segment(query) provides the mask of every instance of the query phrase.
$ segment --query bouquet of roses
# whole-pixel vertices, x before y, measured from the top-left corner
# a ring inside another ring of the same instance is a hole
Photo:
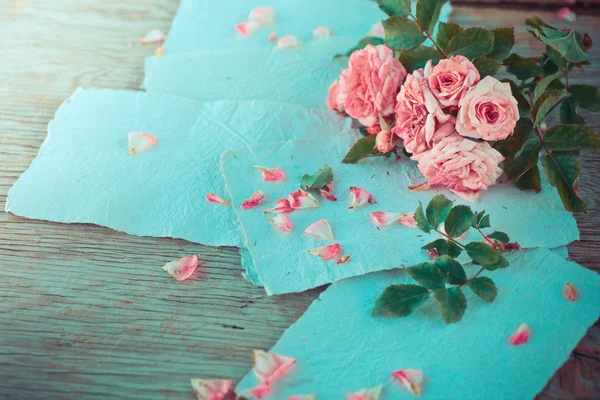
[[[410,188],[423,191],[433,185],[441,185],[463,198],[473,201],[502,176],[523,190],[541,191],[539,159],[542,151],[542,161],[549,182],[557,188],[566,209],[580,212],[586,209],[579,192],[579,150],[600,150],[600,141],[577,114],[577,106],[596,112],[600,107],[600,96],[596,88],[583,85],[568,85],[568,74],[571,69],[589,64],[587,52],[592,43],[589,37],[571,30],[561,31],[546,24],[537,17],[525,19],[531,33],[546,45],[546,52],[540,58],[526,58],[510,53],[514,42],[513,28],[502,28],[491,31],[477,27],[464,30],[454,23],[440,23],[434,39],[433,31],[446,0],[417,0],[416,15],[412,14],[409,0],[378,0],[379,7],[391,17],[382,22],[386,38],[368,37],[350,52],[348,66],[329,89],[328,107],[357,119],[366,135],[351,148],[343,162],[354,163],[365,157],[397,153],[402,150],[416,162],[425,179]],[[560,106],[561,124],[547,130],[544,120],[552,110]],[[500,81],[494,77],[503,66],[518,79]]]

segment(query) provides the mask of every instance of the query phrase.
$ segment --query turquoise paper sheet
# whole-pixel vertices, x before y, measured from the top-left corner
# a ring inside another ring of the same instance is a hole
[[[424,255],[423,251],[415,251],[425,244],[436,239],[438,234],[429,234],[397,224],[376,229],[368,214],[373,211],[385,211],[407,213],[415,210],[419,200],[425,204],[436,194],[443,193],[457,203],[468,204],[446,190],[436,189],[420,192],[412,192],[406,187],[425,181],[414,162],[408,159],[380,158],[366,159],[355,165],[341,164],[344,155],[359,136],[356,131],[345,135],[339,135],[326,140],[294,140],[286,142],[247,146],[226,152],[222,157],[222,168],[234,208],[240,219],[257,272],[268,294],[298,292],[349,277],[421,262]],[[474,209],[487,211],[491,216],[493,229],[506,232],[524,248],[544,247],[549,248],[564,246],[580,237],[572,214],[565,211],[555,189],[543,179],[541,193],[523,192],[510,185],[496,185],[486,192],[479,203],[471,204]],[[296,211],[289,215],[295,227],[285,235],[274,228],[262,211],[273,206],[277,199],[283,198],[298,188],[303,174],[316,172],[326,163],[332,166],[334,175],[333,193],[340,200],[332,202],[319,198],[321,208]],[[348,263],[339,265],[308,254],[308,250],[333,242],[311,238],[301,233],[308,225],[323,218],[328,220],[334,231],[335,239],[352,258]],[[265,184],[252,165],[265,165],[282,168],[289,178],[280,185]],[[369,204],[354,210],[347,210],[351,200],[348,190],[350,186],[359,186],[372,193],[378,204]],[[260,188],[267,195],[261,207],[249,210],[241,210],[240,203]],[[472,231],[469,239],[480,240],[480,234]]]
[[[219,167],[219,155],[230,147],[299,137],[327,137],[349,129],[350,121],[327,110],[312,110],[301,107],[264,102],[216,102],[203,104],[189,99],[128,91],[78,89],[59,109],[49,125],[47,137],[36,158],[10,190],[5,211],[25,217],[67,223],[93,223],[138,236],[172,237],[215,246],[225,245],[242,247],[244,242],[239,223],[231,207],[208,203],[204,198],[209,191],[225,198],[229,198]],[[132,156],[128,154],[127,133],[134,130],[145,131],[157,136],[158,144],[149,151]]]
[[[494,303],[487,303],[475,296],[468,288],[463,289],[468,301],[466,313],[460,322],[450,325],[444,323],[434,300],[429,299],[410,316],[398,319],[372,318],[371,311],[378,295],[390,284],[415,283],[401,270],[381,272],[342,281],[330,286],[283,335],[270,351],[297,358],[297,363],[285,378],[273,385],[273,394],[264,400],[284,399],[293,394],[315,392],[318,399],[343,399],[346,393],[390,382],[390,372],[406,368],[423,370],[426,379],[423,389],[423,399],[463,400],[468,399],[502,400],[507,399],[532,399],[545,385],[600,314],[600,275],[544,249],[508,254],[511,266],[506,269],[482,273],[495,280],[499,294]],[[410,392],[392,381],[384,389],[380,400],[415,399]],[[508,339],[522,322],[530,327],[531,337],[528,343],[520,346],[509,346]],[[571,282],[580,293],[576,302],[568,302],[561,294],[566,282]],[[255,385],[256,378],[251,371],[236,387],[237,393]],[[471,267],[466,273],[473,274],[476,268]]]

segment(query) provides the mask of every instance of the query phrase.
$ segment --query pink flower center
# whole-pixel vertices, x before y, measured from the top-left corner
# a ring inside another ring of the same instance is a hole
[[[478,105],[476,110],[478,119],[482,120],[489,124],[494,124],[498,122],[500,116],[500,112],[498,106],[493,103],[487,102]]]

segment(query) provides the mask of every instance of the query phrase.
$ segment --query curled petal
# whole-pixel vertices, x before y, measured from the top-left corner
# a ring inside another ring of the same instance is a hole
[[[411,191],[422,191],[426,190],[430,188],[430,183],[428,182],[424,182],[424,183],[416,185],[412,185],[408,187]]]
[[[288,213],[294,211],[294,208],[291,207],[290,202],[288,199],[282,198],[284,199],[281,199],[277,200],[275,207],[270,209],[266,209],[263,213],[263,214],[274,213],[278,214],[283,213]]]
[[[352,393],[346,394],[346,399],[351,400],[378,400],[382,390],[382,385],[377,386],[370,389],[365,389]]]
[[[404,225],[404,226],[412,228],[416,228],[417,224],[414,216],[414,212],[410,212],[412,213],[403,214],[401,218],[399,220],[400,224]]]
[[[282,37],[277,41],[277,45],[279,49],[287,49],[299,47],[301,45],[301,41],[298,40],[295,36],[291,35],[287,35]]]
[[[285,174],[283,170],[279,168],[269,168],[261,166],[254,166],[257,168],[261,170],[263,176],[263,180],[269,182],[274,182],[279,181],[285,178]]]
[[[316,248],[308,251],[309,254],[320,257],[324,260],[330,260],[336,258],[341,252],[341,247],[338,243],[334,243],[329,245]]]
[[[530,337],[530,332],[529,328],[526,324],[522,323],[518,328],[516,332],[510,337],[509,343],[512,345],[519,345],[527,343]]]
[[[421,397],[422,391],[422,385],[424,376],[422,370],[407,369],[392,372],[391,374],[393,378],[397,379],[408,389],[417,397]]]
[[[330,183],[326,185],[323,188],[319,189],[321,195],[327,199],[328,200],[333,201],[337,201],[337,198],[331,193],[332,191],[332,184]]]
[[[261,25],[271,24],[275,22],[275,12],[273,8],[269,6],[260,6],[262,7],[257,7],[251,10],[248,16],[248,21],[255,22]]]
[[[285,214],[276,214],[274,217],[269,219],[269,223],[270,222],[279,228],[284,232],[289,232],[292,228],[292,224],[290,218]]]
[[[309,193],[301,189],[299,189],[289,195],[288,198],[290,205],[293,209],[298,209],[317,208],[321,206],[316,199]]]
[[[219,196],[211,192],[206,195],[206,199],[208,202],[220,204],[228,206],[230,206],[230,202],[229,202],[225,200]]]
[[[165,53],[165,47],[163,46],[159,46],[161,47],[156,48],[153,53],[154,56],[163,56]]]
[[[331,227],[326,219],[322,219],[312,224],[303,231],[308,235],[313,237],[329,239],[333,239],[334,237]]]
[[[395,133],[390,130],[382,130],[377,134],[376,141],[376,147],[379,152],[384,153],[390,152],[395,147],[399,140]]]
[[[242,202],[242,209],[247,210],[255,207],[258,206],[265,196],[262,191],[258,190],[248,199]]]
[[[406,214],[377,211],[369,214],[377,227],[381,227],[389,225],[399,220]]]
[[[128,142],[129,154],[133,155],[144,152],[150,149],[156,145],[157,141],[156,137],[148,133],[136,131],[133,131],[128,133]]]
[[[196,379],[190,379],[191,385],[196,395],[198,400],[222,400],[229,391],[231,384],[231,380],[217,379],[208,380]]]
[[[358,187],[350,187],[350,192],[353,197],[353,201],[349,207],[349,209],[353,209],[361,206],[368,203],[377,203],[373,197],[370,192]]]
[[[269,35],[268,40],[270,41],[268,42],[273,42],[277,40],[277,35],[276,31],[272,31]]]
[[[569,282],[565,285],[564,291],[563,289],[563,294],[565,298],[572,302],[576,302],[578,295],[578,293],[575,287]]]
[[[271,393],[271,386],[263,383],[260,383],[255,386],[244,391],[237,396],[236,399],[245,399],[249,398],[256,399],[263,399]]]
[[[260,381],[266,385],[270,385],[280,379],[287,374],[289,370],[293,367],[296,362],[295,358],[283,356],[276,353],[266,352],[259,350],[254,350],[254,367],[253,369],[255,374]]]
[[[246,21],[235,25],[235,29],[243,36],[248,36],[259,29],[260,28],[260,24],[256,22],[252,21]]]
[[[323,26],[319,26],[314,30],[312,34],[314,39],[326,39],[332,36],[333,34],[332,30],[330,28]]]
[[[316,400],[316,395],[314,394],[307,394],[305,395],[294,395],[289,397],[288,400]]]
[[[340,257],[336,262],[336,264],[344,264],[348,262],[352,255],[353,254],[351,254]]]
[[[165,33],[160,30],[156,29],[153,29],[146,33],[144,37],[138,41],[141,44],[147,44],[162,43],[166,40],[166,36]]]
[[[185,280],[191,276],[196,269],[198,265],[198,260],[196,255],[190,255],[170,262],[163,266],[163,270],[164,270],[174,277],[176,280],[181,281]]]

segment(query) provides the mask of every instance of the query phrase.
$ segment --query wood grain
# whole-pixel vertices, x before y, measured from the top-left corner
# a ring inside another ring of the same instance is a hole
[[[0,212],[0,399],[76,399],[99,398],[193,399],[188,381],[189,377],[230,377],[237,381],[250,369],[252,348],[268,349],[317,296],[320,290],[271,298],[242,279],[237,248],[213,248],[178,240],[129,236],[97,226],[77,224],[67,225],[28,220]],[[0,8],[0,74],[3,78],[0,87],[0,207],[4,208],[8,189],[33,160],[46,134],[46,125],[61,102],[78,86],[136,90],[142,79],[143,58],[151,54],[155,46],[139,46],[136,41],[153,27],[167,31],[178,1],[140,0],[125,2],[121,0],[13,0]],[[567,362],[549,383],[539,399],[591,398],[600,394],[600,325],[594,326]],[[582,193],[590,208],[589,214],[577,217],[582,239],[570,247],[573,260],[600,271],[598,226],[600,183],[595,174],[600,170],[600,156],[585,155]],[[455,21],[467,25],[509,26],[522,22],[524,11],[456,7]],[[167,261],[191,253],[199,254],[203,267],[197,279],[178,284],[159,268]],[[593,48],[594,67],[573,77],[574,82],[594,82],[599,72],[599,50]],[[598,41],[600,17],[578,17],[577,29],[586,30]],[[519,34],[520,50],[525,55],[537,48],[523,31]],[[598,131],[600,118],[586,114],[592,128]],[[553,13],[541,13],[551,21]]]

